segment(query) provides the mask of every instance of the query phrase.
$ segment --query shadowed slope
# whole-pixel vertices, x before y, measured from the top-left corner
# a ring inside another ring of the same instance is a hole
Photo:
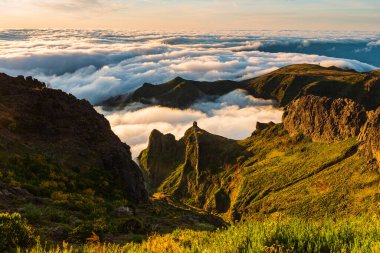
[[[59,181],[61,191],[80,191],[89,188],[93,189],[99,194],[105,197],[113,198],[124,195],[131,201],[136,203],[147,201],[147,196],[144,186],[142,174],[136,164],[132,161],[129,146],[121,142],[117,136],[113,133],[107,120],[101,115],[97,113],[87,101],[78,99],[59,90],[48,89],[44,84],[30,78],[19,77],[15,78],[0,74],[0,161],[3,171],[0,180],[24,187],[36,194],[49,195],[58,188],[56,187],[46,188],[42,191],[41,184],[45,181]]]

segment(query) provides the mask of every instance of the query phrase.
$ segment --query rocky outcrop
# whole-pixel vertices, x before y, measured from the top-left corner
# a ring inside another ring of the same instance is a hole
[[[202,129],[194,122],[193,126],[186,131],[184,137],[176,141],[172,135],[164,135],[156,130],[151,133],[148,148],[141,153],[140,157],[140,164],[147,172],[150,179],[159,189],[167,194],[186,201],[186,202],[198,207],[219,212],[227,212],[230,206],[229,193],[220,184],[220,174],[233,169],[238,162],[238,158],[250,157],[251,153],[247,151],[236,141],[212,134]]]
[[[284,128],[293,136],[300,134],[310,137],[313,141],[324,142],[328,142],[341,141],[353,137],[358,136],[361,128],[365,123],[367,119],[367,113],[363,106],[349,99],[335,99],[324,97],[319,97],[311,95],[307,95],[295,100],[286,107],[283,117]]]
[[[141,168],[145,171],[147,180],[150,184],[152,190],[156,189],[173,171],[179,164],[179,162],[183,160],[184,152],[184,145],[182,141],[176,141],[175,136],[171,134],[163,134],[157,130],[153,130],[150,135],[149,140],[149,144],[147,148],[140,154],[138,158]]]
[[[364,149],[363,149],[367,157],[376,159],[377,161],[378,166],[380,167],[380,108],[379,108],[375,111],[371,111],[368,116],[368,120],[365,125],[362,129],[359,138],[361,139],[360,140],[364,141]]]
[[[256,123],[256,127],[254,133],[253,131],[252,136],[266,129],[274,126],[275,124],[275,123],[271,121],[271,122],[266,123],[258,122]]]
[[[16,78],[0,74],[0,151],[10,154],[14,153],[21,157],[27,157],[38,155],[54,162],[61,170],[62,174],[71,172],[84,177],[83,181],[92,183],[98,189],[106,194],[111,189],[120,189],[130,201],[137,203],[146,201],[147,197],[142,174],[138,167],[131,159],[130,147],[124,143],[112,132],[109,122],[101,115],[96,112],[89,102],[77,99],[73,96],[58,90],[49,89],[42,83],[30,77],[26,78],[21,76]]]

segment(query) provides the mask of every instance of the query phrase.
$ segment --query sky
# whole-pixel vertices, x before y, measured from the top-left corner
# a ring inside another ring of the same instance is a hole
[[[267,29],[276,30],[288,29],[317,30],[356,30],[379,31],[380,17],[380,0],[374,0],[241,0],[108,0],[0,0],[0,9],[3,10],[0,19],[0,28],[62,28],[113,29],[179,31],[194,30],[198,31]]]

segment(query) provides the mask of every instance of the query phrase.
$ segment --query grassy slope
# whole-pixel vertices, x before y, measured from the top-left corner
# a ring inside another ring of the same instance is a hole
[[[279,212],[295,216],[309,218],[316,218],[331,215],[339,216],[349,214],[357,214],[363,211],[377,210],[377,204],[380,196],[378,185],[380,177],[377,170],[372,170],[358,154],[357,149],[358,142],[353,138],[342,142],[329,144],[314,143],[300,136],[292,139],[283,128],[282,123],[271,128],[263,130],[244,140],[237,142],[245,151],[254,155],[238,157],[236,164],[220,164],[220,169],[206,180],[201,181],[200,190],[207,200],[201,204],[195,197],[199,197],[198,192],[187,187],[188,194],[182,195],[182,202],[203,208],[212,212],[219,212],[220,215],[229,220],[234,220],[242,218],[263,217]],[[177,178],[182,175],[185,164],[181,164],[164,183],[163,190],[170,194],[175,193],[180,185]],[[229,208],[221,212],[216,207],[216,200],[221,192],[229,195],[221,199]],[[189,173],[186,180],[194,180],[194,174]]]
[[[281,106],[285,106],[295,98],[301,95],[313,94],[319,96],[326,96],[334,98],[344,97],[345,98],[350,98],[365,105],[369,109],[374,109],[380,105],[380,91],[379,86],[380,84],[379,77],[376,71],[365,73],[361,73],[353,71],[343,70],[335,67],[325,68],[317,65],[303,64],[298,65],[292,65],[284,67],[265,75],[245,81],[248,86],[247,89],[253,96],[277,100]]]
[[[59,248],[49,249],[39,246],[34,249],[36,253],[49,252],[59,253],[62,252],[111,252],[115,253],[128,252],[211,252],[219,253],[224,252],[297,252],[301,253],[306,252],[351,252],[362,253],[379,252],[380,248],[380,221],[378,217],[369,217],[342,219],[335,221],[328,219],[321,221],[308,221],[292,218],[274,217],[264,221],[252,221],[235,225],[228,228],[214,232],[187,230],[178,230],[166,235],[153,235],[141,243],[130,243],[123,245],[101,244],[97,242],[80,247],[76,246],[72,247],[67,245],[65,251]]]

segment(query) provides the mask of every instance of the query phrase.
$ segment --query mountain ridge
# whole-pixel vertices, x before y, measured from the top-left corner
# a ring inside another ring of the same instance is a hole
[[[377,108],[380,104],[380,77],[377,70],[362,73],[351,70],[346,70],[335,67],[323,67],[318,65],[306,64],[297,64],[283,67],[264,75],[239,82],[233,81],[200,82],[187,80],[177,77],[170,81],[159,85],[145,84],[133,92],[126,94],[110,98],[97,104],[107,110],[122,109],[126,106],[133,103],[141,103],[147,105],[159,105],[174,108],[184,109],[189,107],[200,100],[213,100],[234,90],[238,89],[242,89],[247,91],[249,95],[259,98],[276,100],[280,107],[284,107],[293,100],[299,97],[306,95],[325,96],[333,98],[348,98],[360,103],[369,110]]]

